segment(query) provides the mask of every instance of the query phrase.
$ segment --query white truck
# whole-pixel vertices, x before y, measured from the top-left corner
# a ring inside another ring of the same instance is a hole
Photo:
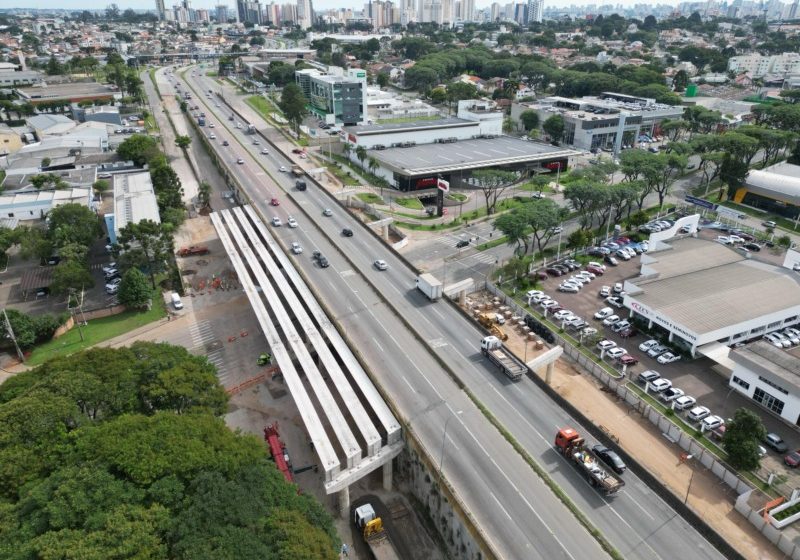
[[[354,522],[356,526],[361,532],[364,539],[376,560],[400,560],[400,557],[384,528],[382,520],[376,513],[371,504],[366,504],[359,507],[354,510]]]
[[[443,286],[442,282],[432,275],[428,273],[422,273],[416,279],[416,285],[419,290],[428,297],[431,301],[435,301],[443,295]]]
[[[500,339],[495,336],[485,336],[481,342],[481,351],[486,356],[506,374],[512,381],[518,381],[527,370],[527,366],[512,353],[509,349],[505,347]]]

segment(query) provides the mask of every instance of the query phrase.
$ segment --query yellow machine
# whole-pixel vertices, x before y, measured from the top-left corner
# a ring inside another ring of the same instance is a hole
[[[493,313],[481,313],[477,318],[479,323],[490,331],[491,334],[503,341],[507,341],[508,336],[496,323],[496,315]]]
[[[376,560],[400,560],[400,557],[385,529],[381,518],[377,516],[376,512],[371,504],[364,504],[354,510],[354,523],[361,530],[363,538],[370,548]]]

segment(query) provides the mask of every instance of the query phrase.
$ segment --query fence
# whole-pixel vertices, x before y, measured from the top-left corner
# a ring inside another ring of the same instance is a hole
[[[603,367],[584,354],[572,343],[555,333],[557,344],[562,345],[567,356],[600,381],[607,389],[657,427],[663,434],[715,475],[738,495],[735,509],[751,522],[763,535],[777,546],[788,556],[795,560],[800,560],[800,547],[794,543],[790,534],[795,535],[796,531],[791,528],[781,531],[764,522],[758,510],[750,505],[750,497],[762,503],[766,503],[767,497],[759,498],[754,496],[754,492],[760,492],[748,481],[742,478],[716,455],[642,398],[639,394],[627,387],[627,381],[624,376],[615,377]],[[502,300],[503,304],[511,308],[516,315],[523,317],[532,314],[491,282],[485,281],[485,289]],[[675,508],[682,510],[683,515],[690,519],[697,516],[671,493],[662,486],[660,494]],[[652,477],[646,477],[650,486],[660,485],[659,481]],[[577,418],[584,418],[580,412],[574,411]],[[667,492],[672,499],[667,499],[663,492]],[[636,463],[626,456],[626,462]],[[554,391],[550,394],[556,398],[557,393]],[[636,472],[642,477],[642,472]]]

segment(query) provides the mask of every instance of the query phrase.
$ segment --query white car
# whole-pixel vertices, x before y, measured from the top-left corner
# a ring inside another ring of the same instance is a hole
[[[623,308],[624,304],[623,298],[619,296],[608,296],[605,300],[608,304],[619,309]]]
[[[666,347],[658,344],[649,349],[646,354],[652,358],[656,358],[661,355],[669,351],[669,348]]]
[[[688,411],[687,418],[692,421],[699,421],[703,419],[709,415],[711,410],[706,407],[702,406],[698,406]]]
[[[671,381],[663,378],[660,378],[650,382],[650,389],[654,392],[659,393],[671,388],[672,384]]]
[[[294,217],[290,216],[287,221],[287,223],[290,228],[294,228],[298,227],[298,223]]]
[[[621,283],[615,283],[613,287],[613,292],[616,294],[620,294],[623,290],[623,284]]]
[[[673,404],[675,410],[684,410],[688,409],[692,407],[696,404],[696,400],[693,396],[684,395],[674,400],[674,406]]]
[[[212,134],[209,134],[209,139],[213,139],[212,140],[217,138],[215,134],[214,133],[210,133]]]
[[[658,341],[654,339],[651,339],[644,342],[639,345],[639,350],[643,352],[647,352],[648,351],[653,347],[657,345],[658,345]]]
[[[286,172],[287,170],[288,169],[284,166],[280,166],[279,169],[280,172]]]
[[[293,242],[291,245],[291,249],[292,253],[297,254],[301,254],[303,251],[303,249],[299,242]]]
[[[537,296],[545,295],[543,294],[545,293],[539,290],[531,290],[526,293],[526,299],[529,300]]]
[[[594,314],[594,318],[598,320],[602,320],[605,319],[614,313],[612,308],[608,307],[604,307]]]
[[[684,396],[684,391],[678,388],[672,387],[662,392],[659,396],[659,399],[665,402],[670,402],[680,397]]]
[[[604,271],[608,270],[607,269],[606,265],[594,261],[590,261],[587,266],[595,267]]]
[[[782,333],[777,331],[770,334],[774,335],[773,336],[780,340],[784,348],[788,348],[792,346],[792,344],[791,340]]]
[[[577,285],[570,283],[562,283],[558,288],[559,291],[569,293],[579,293],[580,289]]]
[[[661,364],[668,364],[680,360],[680,355],[674,354],[671,352],[667,352],[657,357],[657,362]]]
[[[605,339],[607,340],[602,340],[598,342],[596,346],[598,350],[603,351],[607,351],[617,346],[615,342]]]
[[[586,277],[578,275],[574,275],[570,277],[564,282],[574,283],[580,285],[581,287],[585,284],[589,283],[590,279]]]
[[[276,216],[272,218],[271,222],[274,227],[280,227],[282,224],[282,222],[280,218]]]
[[[794,344],[800,344],[800,331],[794,328],[788,327],[790,328],[786,328],[781,332]]]
[[[631,327],[631,323],[627,320],[622,320],[612,325],[612,331],[616,333],[620,333],[622,331]]]
[[[732,244],[733,243],[743,243],[745,242],[744,238],[732,234],[728,236],[728,237]]]
[[[554,300],[550,299],[541,303],[540,306],[545,310],[560,306],[556,300]]]
[[[614,314],[607,317],[603,321],[603,325],[608,326],[610,326],[620,321],[622,319],[617,315]]]
[[[580,335],[583,336],[591,336],[595,335],[599,332],[596,328],[590,327],[585,327],[580,331]]]
[[[767,333],[763,338],[774,346],[778,348],[784,348],[784,345],[780,338],[779,338],[772,333]]]
[[[116,271],[117,269],[117,264],[116,262],[112,262],[102,267],[102,271],[106,274],[110,273],[112,271]]]
[[[607,286],[602,286],[599,292],[599,297],[604,298],[608,298],[611,294],[611,287]]]
[[[383,271],[388,269],[388,264],[383,260],[378,260],[374,261],[374,266],[379,270]]]
[[[568,316],[575,315],[570,311],[565,309],[557,311],[558,312],[554,313],[553,318],[557,320],[561,320],[567,318]]]
[[[214,123],[209,123],[209,128],[213,128],[215,127]]]
[[[701,425],[704,430],[713,430],[718,428],[724,424],[724,420],[720,417],[715,415],[710,415],[702,420]]]
[[[586,270],[583,270],[576,273],[575,276],[580,277],[584,277],[588,279],[590,281],[596,278],[596,275],[591,272]]]
[[[105,290],[108,295],[115,295],[119,290],[119,286],[117,285],[106,285]]]
[[[267,148],[263,148],[261,151],[261,154],[265,155],[269,154],[269,152]]]
[[[620,358],[628,353],[627,350],[617,346],[608,350],[606,353],[606,356],[611,359],[616,359]]]
[[[729,236],[717,236],[716,241],[722,244],[729,245],[733,243]]]

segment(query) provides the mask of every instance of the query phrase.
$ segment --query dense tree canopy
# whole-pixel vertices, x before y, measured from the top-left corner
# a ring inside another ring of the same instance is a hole
[[[5,427],[0,436],[0,535],[0,557],[16,560],[35,558],[140,559],[335,559],[339,543],[329,517],[314,499],[297,493],[269,462],[264,445],[252,436],[233,434],[218,417],[226,410],[227,396],[217,382],[214,369],[205,358],[190,355],[185,349],[162,344],[137,343],[126,349],[97,349],[50,361],[35,370],[17,375],[0,386],[0,419]]]

